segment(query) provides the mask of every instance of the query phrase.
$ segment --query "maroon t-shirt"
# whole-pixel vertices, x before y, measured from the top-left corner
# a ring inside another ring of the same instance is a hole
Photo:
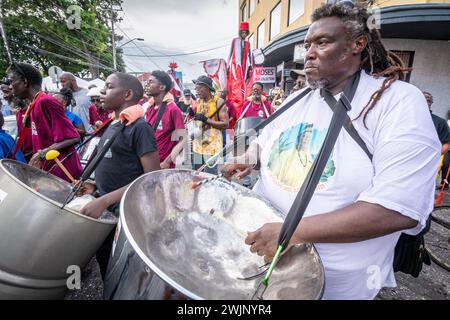
[[[24,155],[28,155],[32,153],[33,153],[32,136],[29,132],[25,138],[24,142],[21,147],[21,149]],[[18,130],[18,136],[22,132],[24,128],[23,119],[26,113],[26,110],[20,109],[19,109],[16,115],[16,118]]]
[[[232,102],[233,101],[228,100],[227,99],[226,104],[228,111],[228,116],[230,121],[229,125],[229,129],[234,129],[235,124],[237,121],[237,115],[236,110]]]
[[[90,119],[89,123],[94,126],[97,121],[101,121],[102,123],[106,122],[109,118],[111,112],[106,110],[107,109],[97,108],[98,107],[94,104],[89,107],[89,115]]]
[[[259,104],[252,101],[246,101],[243,106],[241,110],[242,110],[241,113],[238,118],[259,117],[264,119],[268,118],[267,117],[266,111],[269,115],[270,116],[273,112],[273,110],[270,103],[268,101],[259,103]],[[264,106],[263,108],[263,104],[264,102]],[[264,109],[265,106],[265,111]]]
[[[173,141],[173,132],[177,129],[184,129],[183,115],[181,111],[175,103],[169,102],[158,127],[159,128],[154,128],[154,127],[159,110],[159,107],[149,107],[146,114],[146,120],[155,130],[156,137],[158,149],[159,158],[162,163],[168,157],[169,157],[173,149],[177,144],[179,140]],[[175,168],[175,164],[171,163],[171,168]]]
[[[79,138],[79,134],[65,114],[63,106],[54,98],[48,95],[44,95],[37,100],[34,108],[31,113],[31,122],[32,136],[33,152],[36,153],[41,149],[47,148],[52,145],[70,139]],[[74,152],[71,156],[64,161],[63,164],[75,179],[79,179],[82,173],[82,169],[78,153]],[[55,166],[51,173],[65,180],[70,182],[69,178],[65,175],[59,167]],[[70,153],[76,150],[73,146],[59,152],[62,154],[58,157],[61,161]],[[43,171],[48,171],[54,165],[54,161],[44,161]]]

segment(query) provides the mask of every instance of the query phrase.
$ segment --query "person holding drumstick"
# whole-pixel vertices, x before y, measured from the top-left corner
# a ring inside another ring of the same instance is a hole
[[[308,86],[313,90],[267,126],[249,149],[247,158],[253,159],[252,164],[239,161],[225,165],[222,171],[229,179],[238,172],[238,178],[248,175],[257,162],[261,166],[261,177],[253,190],[285,212],[289,211],[305,179],[287,179],[293,163],[304,164],[318,156],[334,113],[322,97],[325,89],[337,100],[351,81],[360,77],[348,116],[367,148],[368,154],[345,129],[341,130],[325,170],[301,221],[295,230],[289,244],[314,243],[323,263],[326,283],[323,299],[374,299],[382,287],[396,287],[393,264],[396,245],[402,232],[413,236],[417,235],[425,228],[434,203],[435,174],[439,161],[441,147],[423,95],[419,89],[403,81],[406,70],[399,58],[386,50],[381,41],[378,30],[369,27],[370,13],[364,5],[347,3],[325,4],[315,11],[305,39],[305,70]],[[249,234],[246,241],[251,251],[271,261],[277,250],[282,223],[270,223]],[[309,139],[298,140],[308,131]],[[287,99],[289,101],[302,93],[298,92]]]

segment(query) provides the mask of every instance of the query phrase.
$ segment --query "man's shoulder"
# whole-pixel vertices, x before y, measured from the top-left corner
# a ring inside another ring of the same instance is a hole
[[[410,96],[423,96],[421,90],[412,84],[405,81],[399,80],[395,80],[391,85],[384,93],[382,97],[385,96],[390,96],[399,99]],[[370,92],[379,90],[383,85],[383,84],[386,79],[385,77],[377,77],[370,75],[366,74],[362,77],[364,78],[368,84],[368,91]]]
[[[138,119],[129,126],[129,127],[134,128],[146,128],[151,126],[147,123],[147,121],[142,117],[141,117]]]
[[[180,110],[178,106],[175,102],[169,102],[167,105],[167,109],[170,110]]]
[[[64,108],[61,103],[52,96],[46,94],[42,96],[38,101],[39,104],[44,105],[47,107],[49,106],[52,107]]]
[[[434,123],[439,124],[447,124],[447,121],[443,118],[436,115],[432,113],[431,115]]]

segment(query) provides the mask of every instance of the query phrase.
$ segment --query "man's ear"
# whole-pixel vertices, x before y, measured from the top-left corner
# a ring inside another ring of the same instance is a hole
[[[24,86],[27,88],[31,87],[29,82],[28,79],[24,78],[21,80],[24,82]]]
[[[353,41],[352,55],[358,55],[362,53],[364,51],[368,44],[368,39],[366,35],[362,35],[358,37]]]
[[[125,101],[132,101],[134,99],[134,95],[133,90],[129,89],[128,88],[125,92]]]

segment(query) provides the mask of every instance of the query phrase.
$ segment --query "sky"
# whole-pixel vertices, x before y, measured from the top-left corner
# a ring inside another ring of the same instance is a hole
[[[124,57],[128,72],[135,72],[150,71],[159,69],[167,71],[170,62],[174,61],[180,66],[177,70],[183,72],[184,82],[190,82],[204,73],[201,61],[218,58],[228,59],[232,39],[238,35],[238,0],[124,0],[122,16],[123,20],[119,25],[116,32],[125,37],[117,46],[123,45]],[[219,48],[207,52],[176,57],[166,57],[173,54],[191,53],[215,48]],[[127,41],[134,38],[143,38],[145,42],[135,41],[125,44]],[[145,57],[136,57],[130,55],[139,55]]]

